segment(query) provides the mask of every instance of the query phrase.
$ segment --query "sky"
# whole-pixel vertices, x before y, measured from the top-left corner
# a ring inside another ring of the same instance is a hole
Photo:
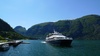
[[[70,20],[82,17],[83,16],[93,14],[100,15],[100,0],[0,0],[0,18],[7,22],[9,24],[10,24],[11,27],[15,28],[17,26],[22,26],[26,28],[27,29],[36,24],[42,23],[45,22],[55,22],[59,20]]]

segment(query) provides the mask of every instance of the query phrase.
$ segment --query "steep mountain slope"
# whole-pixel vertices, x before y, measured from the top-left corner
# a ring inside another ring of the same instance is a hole
[[[1,19],[0,20],[0,39],[7,39],[5,38],[14,39],[20,39],[25,38],[23,36],[15,32],[10,25]]]

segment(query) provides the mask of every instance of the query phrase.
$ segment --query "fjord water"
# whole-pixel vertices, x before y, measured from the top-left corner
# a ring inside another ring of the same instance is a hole
[[[10,47],[10,49],[8,51],[4,52],[0,52],[0,56],[100,56],[100,41],[98,40],[74,40],[71,45],[71,47],[62,47],[52,46],[43,41],[39,40],[24,40],[24,42],[30,42],[30,44],[21,44],[14,48],[15,47]]]

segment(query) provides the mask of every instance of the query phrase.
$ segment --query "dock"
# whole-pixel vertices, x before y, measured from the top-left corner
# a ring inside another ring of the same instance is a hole
[[[11,46],[15,47],[22,43],[24,41],[17,40],[13,40],[15,41],[10,41],[7,43]]]
[[[24,42],[19,40],[13,40],[15,41],[4,42],[0,43],[0,51],[5,51],[9,50],[10,46],[16,47],[20,44]]]
[[[5,42],[1,42],[0,45],[7,44],[11,45],[18,44],[22,43],[23,41],[18,40],[14,40],[14,41]]]

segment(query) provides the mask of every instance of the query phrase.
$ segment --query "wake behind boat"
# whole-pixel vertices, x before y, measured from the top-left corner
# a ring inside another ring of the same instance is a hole
[[[47,35],[46,40],[46,42],[54,45],[65,46],[70,46],[73,39],[74,38],[68,37],[67,37],[58,32],[54,31],[54,33],[49,33],[51,34]]]

